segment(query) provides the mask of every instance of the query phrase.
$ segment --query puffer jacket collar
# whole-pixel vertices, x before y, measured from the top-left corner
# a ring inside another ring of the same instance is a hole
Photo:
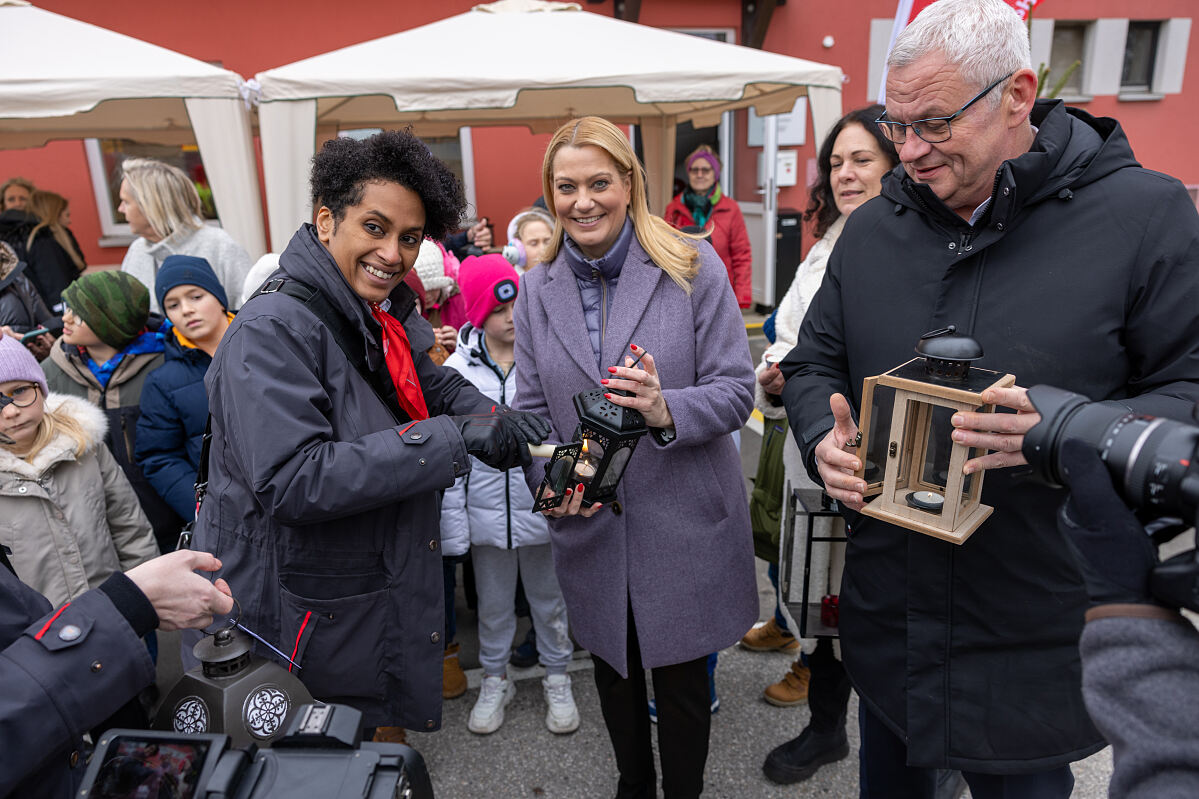
[[[6,242],[0,242],[0,290],[4,290],[14,283],[25,269],[27,265],[19,259],[15,251]]]
[[[11,480],[36,480],[58,463],[76,460],[75,443],[65,432],[59,431],[52,440],[29,461],[20,458],[8,450],[0,447],[0,485]],[[47,412],[57,410],[79,422],[87,436],[85,451],[89,451],[102,442],[107,432],[108,424],[105,414],[97,407],[81,398],[51,393],[46,397],[45,404]]]
[[[628,253],[629,247],[634,234],[634,227],[630,218],[626,216],[622,229],[616,240],[606,253],[598,258],[592,259],[586,257],[570,237],[564,235],[562,248],[568,264],[578,279],[586,281],[596,281],[597,275],[609,281],[618,278]]]

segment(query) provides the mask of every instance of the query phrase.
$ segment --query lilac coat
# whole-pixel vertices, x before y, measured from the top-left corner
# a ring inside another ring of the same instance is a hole
[[[758,611],[751,531],[740,459],[730,433],[741,428],[752,411],[754,375],[744,324],[723,265],[707,242],[700,242],[701,265],[689,296],[656,266],[635,238],[630,246],[612,302],[599,368],[588,336],[577,282],[561,252],[551,264],[525,273],[515,308],[517,408],[540,413],[552,422],[558,441],[567,441],[578,423],[571,399],[576,392],[595,387],[610,365],[621,365],[633,342],[654,356],[678,437],[663,447],[647,436],[638,444],[619,487],[620,516],[607,507],[591,518],[569,518],[550,523],[553,558],[577,641],[627,677],[627,599],[631,597],[644,667],[653,668],[693,660],[733,644],[754,624]],[[534,491],[544,473],[544,460],[537,458],[527,474]]]

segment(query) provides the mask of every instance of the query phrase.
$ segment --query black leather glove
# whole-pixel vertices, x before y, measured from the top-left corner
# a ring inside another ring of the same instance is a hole
[[[1075,549],[1091,601],[1095,605],[1116,603],[1157,604],[1150,592],[1150,574],[1157,562],[1156,546],[1141,524],[1114,490],[1111,475],[1092,446],[1072,438],[1064,443],[1061,453],[1062,477],[1071,487],[1071,494],[1058,513],[1058,527]]]
[[[508,469],[517,465],[528,466],[532,461],[527,444],[540,444],[548,435],[551,429],[547,422],[535,415],[498,406],[495,413],[450,417],[457,426],[469,453],[488,465],[498,469]]]

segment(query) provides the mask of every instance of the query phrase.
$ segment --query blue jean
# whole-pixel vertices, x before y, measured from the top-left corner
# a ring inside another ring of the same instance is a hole
[[[776,600],[774,612],[774,619],[776,623],[782,630],[790,632],[786,620],[781,611],[778,595],[778,582],[779,568],[777,563],[771,563],[768,567],[768,576],[775,591],[775,596]]]

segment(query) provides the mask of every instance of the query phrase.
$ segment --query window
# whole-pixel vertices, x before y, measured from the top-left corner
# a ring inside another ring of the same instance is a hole
[[[1066,77],[1065,83],[1058,89],[1056,97],[1078,97],[1083,95],[1082,83],[1084,55],[1086,51],[1087,23],[1054,21],[1053,34],[1046,85],[1042,90],[1045,97]],[[1075,62],[1080,63],[1067,77],[1067,73]]]
[[[126,158],[153,158],[178,167],[194,181],[201,200],[204,220],[215,222],[219,217],[205,173],[198,148],[194,145],[172,146],[118,139],[88,139],[85,144],[95,197],[97,202],[102,234],[100,246],[127,246],[134,238],[125,218],[119,211],[120,166]]]
[[[1121,92],[1150,92],[1151,88],[1161,27],[1161,22],[1129,21],[1120,86]]]

